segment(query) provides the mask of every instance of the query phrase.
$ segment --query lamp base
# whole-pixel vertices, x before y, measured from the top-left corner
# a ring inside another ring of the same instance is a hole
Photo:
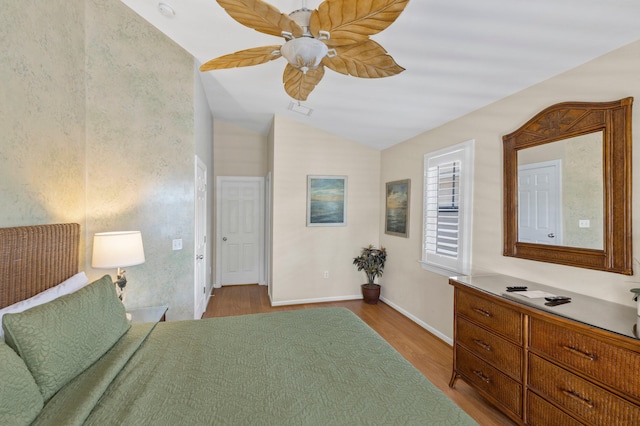
[[[124,303],[126,295],[126,288],[127,280],[125,274],[126,271],[124,269],[118,268],[118,272],[117,279],[114,283],[116,286],[116,292],[121,301]]]
[[[116,294],[117,294],[119,299],[124,303],[125,302],[126,294],[126,288],[122,287],[124,288],[119,287],[116,283]]]

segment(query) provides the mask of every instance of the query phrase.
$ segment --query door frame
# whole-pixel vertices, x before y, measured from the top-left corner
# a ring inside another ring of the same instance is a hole
[[[259,241],[259,251],[258,255],[259,263],[258,284],[265,285],[265,195],[265,177],[241,176],[217,176],[216,181],[216,245],[216,279],[215,288],[221,288],[221,255],[222,249],[221,222],[222,190],[221,192],[222,183],[226,181],[259,182],[259,221],[258,225]]]
[[[264,256],[265,267],[264,269],[265,273],[264,277],[265,281],[264,285],[267,285],[268,293],[270,300],[272,300],[271,269],[271,222],[272,200],[272,176],[271,172],[268,172],[265,178],[265,203],[264,227],[265,231]]]
[[[208,273],[209,259],[208,251],[209,241],[207,227],[208,210],[207,199],[209,197],[208,178],[208,166],[195,154],[195,186],[194,190],[195,202],[194,222],[196,231],[198,226],[198,211],[197,207],[198,191],[198,166],[202,167],[204,171],[205,192],[204,209],[204,213],[202,218],[199,219],[203,221],[202,225],[204,232],[204,250],[202,262],[204,262],[204,295],[201,295],[201,290],[198,280],[197,263],[198,259],[196,259],[198,246],[197,235],[194,231],[194,319],[200,319],[206,310],[209,300],[210,295],[206,294],[206,290],[210,283],[208,282],[210,274]],[[197,303],[201,300],[204,305]],[[199,299],[200,295],[203,299]]]

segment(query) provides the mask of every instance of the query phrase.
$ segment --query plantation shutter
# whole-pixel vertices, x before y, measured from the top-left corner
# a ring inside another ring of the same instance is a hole
[[[460,160],[436,165],[428,168],[427,209],[426,242],[427,251],[455,258],[458,256],[459,222]]]
[[[470,257],[469,248],[470,235],[467,229],[468,218],[465,203],[470,204],[470,186],[469,177],[463,173],[470,173],[469,154],[463,146],[458,148],[425,156],[425,167],[423,243],[423,263],[439,268],[458,273],[464,273],[468,270]]]

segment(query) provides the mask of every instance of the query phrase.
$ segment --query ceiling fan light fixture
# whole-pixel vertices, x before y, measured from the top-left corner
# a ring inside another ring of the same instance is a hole
[[[314,38],[308,37],[301,37],[289,40],[281,47],[280,52],[283,57],[293,66],[305,73],[318,67],[323,59],[327,54],[329,50],[326,44]]]

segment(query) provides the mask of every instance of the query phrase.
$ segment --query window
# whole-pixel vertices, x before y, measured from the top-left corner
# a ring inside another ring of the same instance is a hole
[[[471,262],[471,225],[474,142],[473,140],[424,155],[424,209],[422,266],[426,269],[446,275],[457,274],[469,274]]]

